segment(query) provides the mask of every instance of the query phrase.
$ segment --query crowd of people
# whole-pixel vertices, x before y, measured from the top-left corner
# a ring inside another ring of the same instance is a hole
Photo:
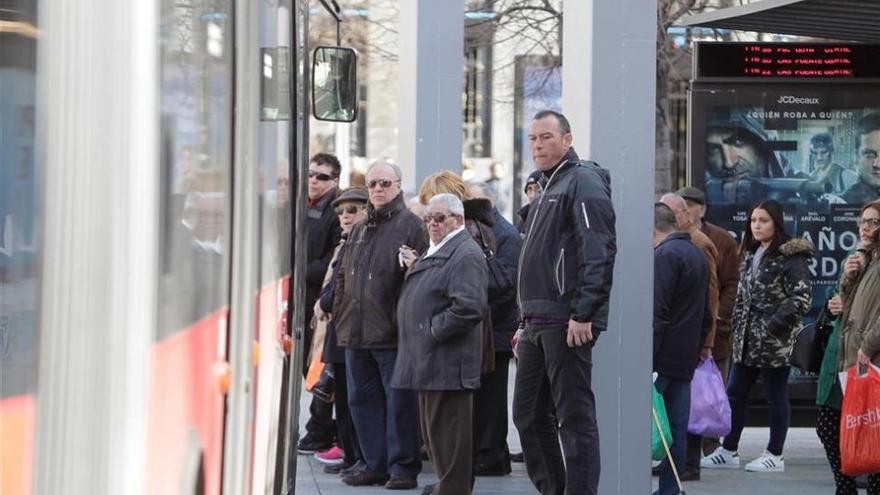
[[[413,200],[404,199],[401,169],[386,160],[373,163],[366,172],[366,187],[338,191],[340,164],[333,155],[319,154],[311,160],[309,174],[307,316],[312,321],[305,340],[324,338],[313,345],[334,379],[332,403],[315,396],[299,453],[314,455],[351,486],[382,485],[389,489],[414,489],[424,460],[432,462],[438,481],[423,488],[422,494],[469,494],[476,476],[502,476],[511,472],[511,455],[507,445],[509,363],[517,360],[511,416],[521,439],[523,463],[534,486],[542,494],[597,494],[600,466],[595,399],[592,388],[592,352],[598,338],[607,327],[612,275],[617,250],[609,171],[579,157],[572,146],[573,134],[565,116],[552,110],[536,113],[528,132],[535,169],[524,185],[528,203],[517,212],[516,226],[499,214],[491,188],[446,171],[427,176]],[[760,201],[749,210],[740,246],[727,231],[706,221],[706,197],[700,189],[689,187],[662,196],[654,208],[654,258],[653,353],[654,385],[665,401],[672,437],[669,458],[656,467],[660,495],[680,493],[681,481],[699,480],[701,469],[739,468],[738,442],[746,422],[749,394],[760,377],[770,410],[770,434],[765,453],[745,465],[745,471],[784,472],[783,449],[791,415],[787,388],[793,339],[811,303],[811,242],[787,233],[781,205],[772,200]],[[855,364],[880,361],[880,201],[865,204],[859,224],[862,243],[844,264],[838,294],[828,301],[828,310],[838,317],[820,376],[818,432],[825,448],[840,494],[856,493],[854,480],[840,473],[839,432],[841,392],[836,373]],[[692,378],[698,363],[712,358],[725,381],[731,414],[730,433],[720,439],[688,434]],[[869,477],[869,494],[880,494],[880,475]]]

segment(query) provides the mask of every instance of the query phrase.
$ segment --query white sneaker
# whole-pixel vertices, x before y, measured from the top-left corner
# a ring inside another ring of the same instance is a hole
[[[702,458],[700,462],[701,468],[716,469],[738,469],[740,465],[740,459],[737,452],[727,450],[722,447],[718,447],[713,453]]]
[[[745,471],[756,472],[784,472],[784,461],[783,456],[777,456],[765,451],[761,456],[745,465]]]

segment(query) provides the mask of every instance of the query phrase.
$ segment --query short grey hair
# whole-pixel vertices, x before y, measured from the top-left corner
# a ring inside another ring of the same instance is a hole
[[[451,214],[464,217],[464,207],[462,201],[455,195],[448,193],[441,193],[431,197],[428,203],[428,206],[439,203],[447,207]]]
[[[666,204],[662,202],[656,202],[654,206],[654,229],[663,233],[670,233],[677,230],[677,222],[674,211]]]
[[[681,196],[675,193],[667,193],[661,196],[660,201],[668,206],[674,210],[687,210],[688,206],[686,200]],[[673,207],[670,203],[678,203],[678,208]]]
[[[393,172],[397,179],[398,180],[402,180],[402,173],[400,168],[393,162],[389,160],[383,160],[379,159],[372,162],[367,169],[365,176],[369,176],[371,170],[379,166],[386,166],[392,169]]]

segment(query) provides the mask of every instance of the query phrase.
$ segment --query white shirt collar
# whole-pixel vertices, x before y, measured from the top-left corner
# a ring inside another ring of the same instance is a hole
[[[429,257],[435,253],[441,248],[452,238],[457,234],[465,229],[464,223],[462,226],[455,230],[449,233],[438,243],[436,245],[432,242],[424,257],[425,258]]]

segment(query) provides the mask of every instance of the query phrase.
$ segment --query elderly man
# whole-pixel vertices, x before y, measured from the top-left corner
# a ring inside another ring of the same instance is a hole
[[[404,278],[405,270],[400,258],[401,250],[410,249],[423,253],[428,246],[425,228],[421,220],[407,209],[400,188],[401,174],[397,165],[378,161],[369,167],[366,176],[369,200],[366,220],[354,226],[347,242],[343,261],[336,279],[336,290],[333,307],[338,343],[345,348],[350,410],[364,459],[363,466],[357,465],[342,478],[345,483],[354,486],[383,484],[390,489],[409,489],[417,487],[416,478],[421,468],[418,427],[418,397],[414,391],[392,388],[391,380],[397,355],[398,337],[395,314],[399,294]]]
[[[702,251],[708,263],[709,269],[709,286],[708,301],[713,317],[708,323],[707,334],[701,353],[701,359],[707,359],[712,356],[711,352],[714,344],[719,303],[718,260],[719,255],[716,247],[706,234],[702,233],[697,225],[691,221],[689,206],[685,199],[676,194],[669,193],[662,196],[661,203],[665,204],[674,212],[678,229],[689,233],[691,242]],[[699,462],[702,451],[702,438],[695,435],[688,434],[688,454],[689,462],[686,470],[682,470],[682,479],[686,481],[694,481],[700,479],[700,469]]]
[[[655,384],[657,391],[663,395],[672,434],[671,456],[680,474],[684,469],[687,446],[686,441],[690,402],[690,382],[700,355],[701,343],[706,335],[713,318],[707,299],[709,269],[707,259],[692,242],[688,231],[677,231],[678,224],[675,213],[664,203],[655,203],[653,240],[654,250],[653,367],[658,374]],[[674,495],[680,493],[669,462],[664,462],[660,475],[659,489],[654,495]]]
[[[580,160],[572,147],[573,136],[568,120],[558,112],[546,110],[536,114],[529,130],[530,147],[544,190],[529,209],[518,277],[519,300],[524,326],[517,334],[516,352],[519,358],[513,403],[513,417],[522,443],[525,463],[530,479],[542,495],[570,493],[593,495],[597,493],[600,469],[599,434],[596,420],[595,399],[591,386],[593,346],[598,335],[607,328],[614,261],[616,254],[615,216],[612,203],[609,172],[592,162]]]
[[[392,383],[393,387],[419,390],[422,431],[426,448],[435,467],[439,483],[425,487],[423,494],[444,495],[459,495],[472,493],[472,435],[473,391],[480,387],[482,343],[482,319],[487,308],[488,278],[486,261],[483,252],[464,227],[464,205],[455,195],[443,193],[431,197],[424,218],[429,230],[430,248],[417,262],[412,253],[407,252],[405,262],[410,265],[398,304],[397,313],[400,330],[400,346]]]

